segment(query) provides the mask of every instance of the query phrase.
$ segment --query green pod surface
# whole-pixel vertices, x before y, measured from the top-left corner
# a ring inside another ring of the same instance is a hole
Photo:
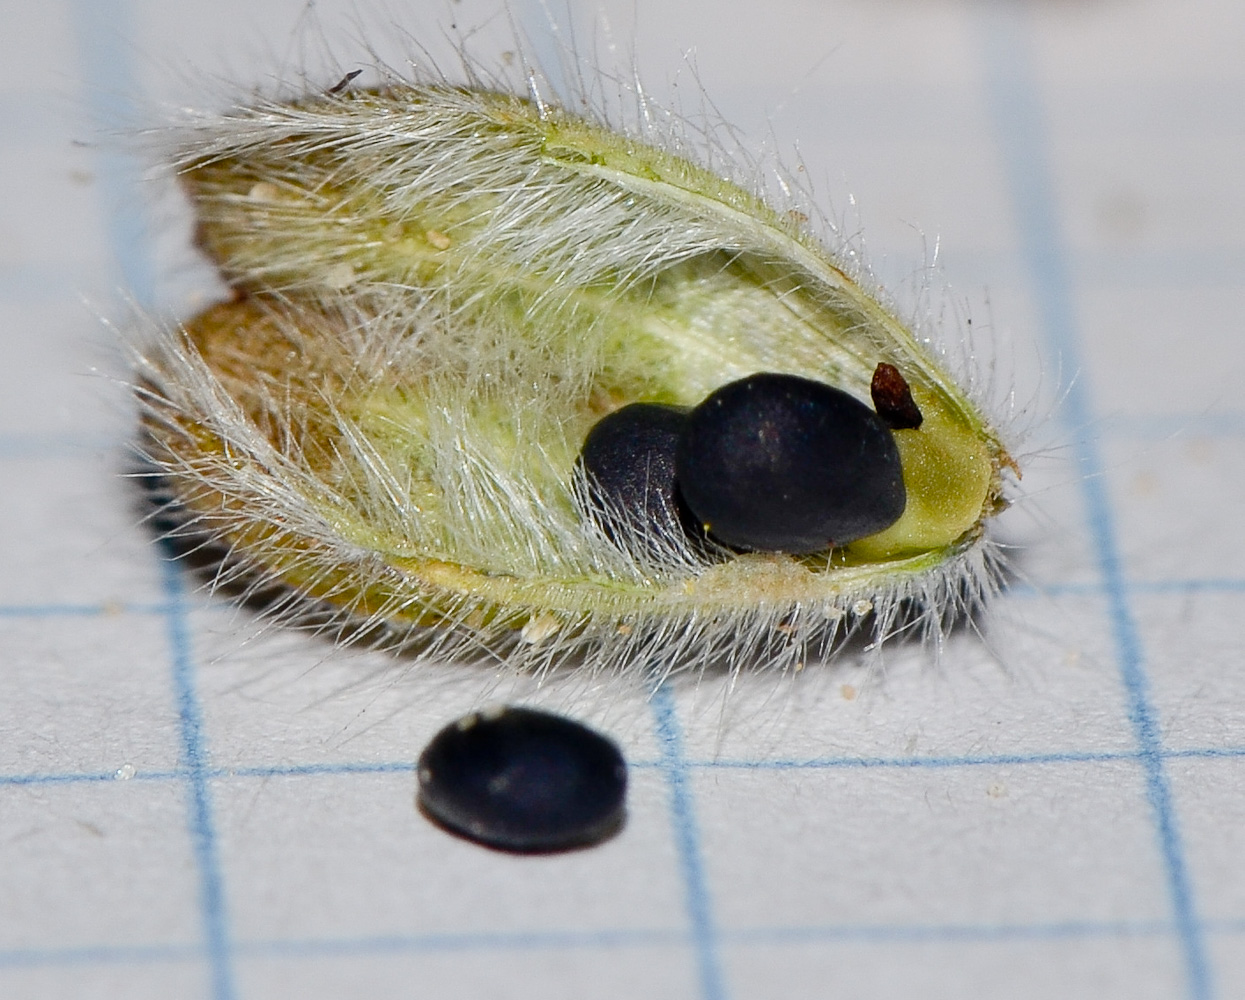
[[[227,545],[231,563],[255,581],[276,582],[399,637],[432,632],[434,648],[462,655],[473,649],[549,664],[572,654],[603,666],[654,655],[669,665],[718,657],[803,661],[805,648],[871,608],[887,630],[901,605],[924,607],[934,623],[991,588],[993,556],[983,527],[1004,504],[1004,474],[1016,466],[977,406],[870,287],[815,240],[797,213],[778,211],[742,187],[674,153],[552,107],[510,94],[437,86],[394,86],[240,110],[199,122],[181,134],[176,164],[196,212],[199,242],[238,294],[155,339],[140,359],[148,450],[190,525]],[[604,415],[634,400],[692,406],[724,383],[764,370],[823,380],[868,402],[873,372],[884,361],[901,372],[924,419],[919,428],[895,430],[908,500],[901,519],[877,534],[816,555],[705,553],[690,545],[634,551],[610,543],[575,504],[576,455],[589,428]]]

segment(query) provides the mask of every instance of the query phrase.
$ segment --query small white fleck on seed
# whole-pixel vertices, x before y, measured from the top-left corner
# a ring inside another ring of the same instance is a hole
[[[260,181],[252,185],[247,194],[248,200],[253,201],[270,202],[279,199],[280,192],[276,185],[270,182]]]
[[[324,284],[332,290],[342,290],[354,284],[357,279],[352,265],[343,261],[333,266],[325,273]]]
[[[425,238],[430,245],[439,250],[444,250],[449,248],[452,244],[452,240],[444,233],[434,229],[430,229],[425,232]]]

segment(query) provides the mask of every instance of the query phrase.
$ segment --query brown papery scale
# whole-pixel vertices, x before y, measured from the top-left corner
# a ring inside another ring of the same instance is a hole
[[[877,414],[891,430],[918,429],[923,421],[923,416],[912,395],[909,385],[897,368],[889,363],[880,362],[875,369],[870,386],[872,400]]]

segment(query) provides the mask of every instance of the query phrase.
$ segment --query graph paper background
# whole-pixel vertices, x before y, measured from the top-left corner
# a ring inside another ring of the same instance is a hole
[[[960,3],[949,0],[776,0],[592,6],[638,54],[641,72],[657,95],[706,91],[742,132],[803,157],[833,214],[860,220],[879,274],[903,287],[939,237],[949,302],[970,310],[983,346],[998,338],[1030,432],[1026,499],[1003,519],[1018,575],[977,636],[954,636],[940,658],[900,646],[869,667],[849,659],[787,679],[756,675],[673,684],[649,699],[640,684],[528,683],[455,667],[417,668],[295,634],[259,633],[253,617],[206,595],[153,544],[123,473],[132,425],[115,345],[100,315],[125,323],[127,295],[145,306],[186,310],[211,287],[187,262],[185,220],[162,227],[132,161],[99,130],[164,102],[212,103],[211,74],[257,84],[289,51],[300,3],[4,0],[0,15],[0,745],[0,997],[820,998],[825,997],[1233,997],[1245,995],[1245,582],[1240,511],[1245,484],[1245,7],[1232,0]],[[623,834],[597,849],[552,857],[512,858],[447,837],[415,811],[412,760],[435,730],[459,714],[499,696],[550,705],[601,725],[622,740],[634,768],[629,819]],[[452,19],[505,47],[510,28],[469,4],[389,5],[386,18],[435,40]],[[357,35],[350,5],[318,6],[329,38]],[[511,11],[541,47],[548,21],[534,3]]]

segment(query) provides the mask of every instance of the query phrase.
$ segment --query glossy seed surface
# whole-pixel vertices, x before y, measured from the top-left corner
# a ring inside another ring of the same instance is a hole
[[[627,779],[625,762],[616,744],[581,723],[556,715],[517,706],[471,714],[442,729],[425,748],[418,765],[420,803],[428,814],[449,830],[491,847],[518,852],[556,851],[596,843],[616,831],[622,823]]]
[[[675,452],[687,422],[686,411],[675,407],[645,402],[630,404],[602,418],[587,435],[580,456],[588,491],[588,511],[616,543],[633,548],[643,547],[654,553],[665,545],[696,534],[695,519],[689,517],[677,495],[675,483]]]
[[[824,383],[792,375],[761,372],[721,387],[689,413],[687,426],[676,453],[676,475],[682,497],[709,533],[725,544],[744,549],[799,554],[817,552],[879,532],[897,520],[905,509],[906,497],[899,454],[890,430],[870,408],[845,392]]]

